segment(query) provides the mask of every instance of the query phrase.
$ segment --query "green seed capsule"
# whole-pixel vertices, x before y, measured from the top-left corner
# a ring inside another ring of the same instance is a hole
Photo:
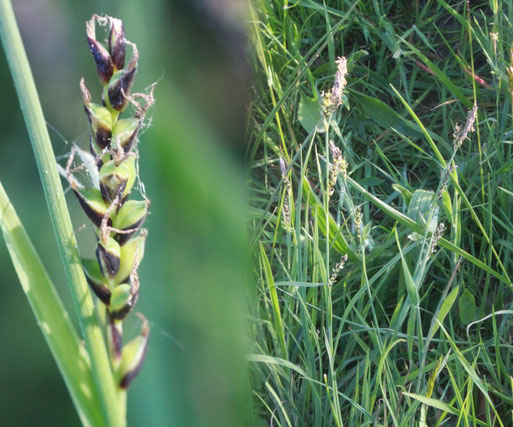
[[[108,108],[92,103],[87,104],[84,108],[91,126],[92,132],[96,143],[101,151],[110,144],[112,135],[112,115]]]
[[[116,216],[113,220],[113,227],[120,230],[134,230],[131,232],[116,235],[116,239],[120,245],[124,244],[135,234],[146,218],[148,214],[150,205],[150,201],[143,201],[129,200],[120,208]]]
[[[100,189],[103,199],[108,206],[118,197],[120,203],[123,203],[131,190],[136,178],[135,156],[130,156],[123,162],[117,166],[113,160],[109,161],[102,166],[99,172]]]
[[[101,271],[105,277],[114,278],[117,274],[120,268],[121,257],[120,252],[120,245],[112,238],[110,236],[104,244],[100,239],[98,243],[96,254]]]
[[[104,163],[108,162],[111,158],[111,154],[107,151],[103,156],[99,157],[102,151],[98,145],[97,144],[92,135],[90,137],[90,144],[89,146],[91,155],[96,159],[97,159],[97,169],[100,170]]]
[[[111,296],[111,292],[108,287],[105,283],[105,279],[101,271],[97,260],[93,259],[82,259],[82,263],[85,274],[89,285],[98,298],[106,305],[110,305]]]
[[[132,298],[131,291],[131,286],[128,284],[123,284],[116,286],[113,290],[110,305],[110,313],[119,311],[124,308],[128,304],[129,304]]]
[[[138,291],[138,285],[121,284],[117,286],[113,289],[112,294],[109,310],[111,317],[117,320],[123,320],[130,312],[134,306],[137,300],[139,292]]]
[[[134,265],[140,263],[144,255],[145,241],[147,234],[146,230],[144,228],[137,237],[131,239],[124,245],[120,247],[121,264],[117,275],[114,279],[115,284],[126,283],[134,284],[130,283],[130,275],[134,269]]]
[[[126,42],[124,29],[122,21],[120,19],[112,18],[108,42],[109,51],[114,67],[118,70],[124,67],[125,60]]]
[[[146,354],[149,336],[149,328],[148,321],[143,317],[143,324],[141,328],[141,334],[127,343],[122,350],[121,363],[119,368],[120,380],[120,387],[125,390],[129,387],[133,380],[139,372],[141,368]]]
[[[98,75],[102,84],[107,84],[109,81],[113,73],[113,65],[112,60],[109,54],[105,48],[96,40],[92,37],[88,36],[87,37],[88,44],[96,66]]]
[[[117,111],[122,112],[126,107],[128,103],[127,97],[131,95],[130,94],[135,76],[136,71],[135,64],[133,66],[115,73],[108,84],[105,88],[103,94],[103,98],[107,106],[108,106]]]
[[[122,147],[123,151],[126,153],[130,152],[135,143],[137,136],[139,130],[142,123],[140,119],[135,118],[119,119],[114,125],[112,132],[112,140],[115,144],[114,149],[118,145]]]
[[[91,189],[87,189],[77,188],[79,189],[73,190],[81,206],[86,214],[93,223],[99,228],[103,219],[107,213],[108,208],[105,204],[101,194],[100,190],[92,188]],[[109,223],[111,222],[109,218]]]

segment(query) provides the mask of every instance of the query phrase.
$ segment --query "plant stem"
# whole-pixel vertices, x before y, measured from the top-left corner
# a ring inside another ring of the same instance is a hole
[[[110,426],[124,426],[125,422],[116,385],[114,379],[101,329],[97,323],[93,303],[82,268],[75,238],[63,190],[58,173],[56,161],[30,67],[12,8],[10,0],[0,0],[0,35],[17,92],[36,159],[59,249],[78,315],[80,324],[90,357],[92,374],[97,386],[106,422]]]
[[[5,192],[0,182],[0,226],[9,252],[23,289],[31,306],[37,321],[67,386],[82,423],[87,426],[95,426],[104,425],[103,415],[100,408],[96,388],[91,375],[89,358],[82,345],[69,316],[49,276]]]

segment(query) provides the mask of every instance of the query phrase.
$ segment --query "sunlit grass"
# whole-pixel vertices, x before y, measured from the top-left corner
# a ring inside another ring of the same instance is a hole
[[[510,1],[496,1],[466,9],[465,1],[451,7],[442,0],[425,2],[364,1],[296,2],[259,0],[254,3],[251,26],[256,74],[248,155],[251,162],[252,240],[260,299],[253,324],[256,339],[251,356],[255,405],[261,418],[272,425],[510,425],[513,400],[510,334],[512,299],[511,262],[512,205],[511,98],[507,72],[513,35],[508,13],[513,9]],[[330,90],[339,56],[348,58],[347,102],[324,124],[318,108],[322,91]],[[328,194],[332,157],[328,146],[332,139],[348,163],[347,176],[340,174],[333,195]],[[475,103],[479,109],[467,138],[458,140],[458,129],[463,129]],[[339,273],[335,267],[347,253],[348,259]],[[287,170],[280,170],[279,159],[283,159]]]

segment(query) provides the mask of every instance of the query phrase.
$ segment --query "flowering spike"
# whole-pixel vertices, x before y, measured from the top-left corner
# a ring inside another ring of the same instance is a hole
[[[106,338],[110,354],[112,368],[119,380],[119,388],[127,388],[140,369],[146,350],[149,331],[148,322],[143,317],[142,334],[123,347],[122,338],[122,321],[133,310],[139,295],[139,279],[137,270],[144,254],[144,247],[147,230],[140,229],[148,213],[150,205],[149,200],[127,200],[138,176],[137,165],[138,154],[136,148],[139,131],[144,124],[145,114],[153,103],[153,84],[147,94],[131,94],[137,67],[138,51],[134,44],[126,40],[122,20],[94,15],[87,23],[87,38],[103,88],[102,95],[103,105],[93,103],[89,92],[82,79],[80,83],[85,109],[91,128],[90,149],[93,159],[73,169],[73,161],[76,148],[72,149],[66,168],[68,181],[86,214],[95,226],[98,239],[95,259],[82,259],[82,265],[90,287],[106,310]],[[96,177],[91,188],[83,188],[72,175],[84,167],[94,172]],[[109,25],[106,49],[98,40],[95,33],[96,24],[102,27]],[[131,117],[120,119],[119,115],[131,104],[135,109]],[[132,54],[130,61],[126,64],[126,45],[130,45]],[[139,104],[136,99],[144,99],[144,105]]]
[[[347,61],[345,57],[339,57],[336,61],[337,66],[337,70],[333,86],[328,92],[322,94],[322,104],[321,104],[325,117],[326,117],[334,113],[343,102],[343,92],[347,83],[346,77],[347,73]]]

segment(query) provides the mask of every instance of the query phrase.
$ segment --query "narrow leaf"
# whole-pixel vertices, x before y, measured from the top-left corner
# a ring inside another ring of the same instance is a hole
[[[410,397],[419,401],[427,405],[432,407],[454,415],[458,415],[459,411],[455,408],[439,400],[421,395],[407,392],[403,392],[403,395]]]
[[[95,426],[104,425],[96,390],[90,370],[89,359],[85,350],[81,345],[79,338],[67,312],[61,301],[51,280],[5,192],[0,182],[0,226],[10,255],[21,285],[48,345],[67,386],[80,417],[84,425]]]
[[[436,316],[432,331],[430,337],[434,336],[438,329],[440,324],[442,324],[453,305],[457,297],[459,289],[458,287],[455,287],[448,295],[446,299],[443,302],[437,315]]]
[[[274,319],[276,327],[276,332],[278,335],[282,349],[283,355],[286,360],[287,356],[287,348],[285,338],[284,328],[276,288],[274,281],[270,264],[262,244],[260,244],[261,259],[262,261],[265,276],[269,290],[273,311]]]

